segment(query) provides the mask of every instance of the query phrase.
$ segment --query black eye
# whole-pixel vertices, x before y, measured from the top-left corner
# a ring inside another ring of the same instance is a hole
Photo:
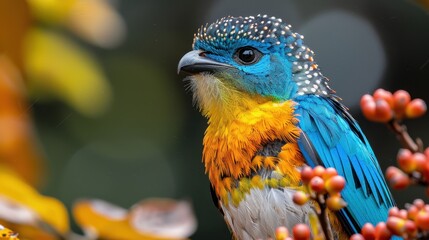
[[[246,46],[246,47],[239,48],[236,52],[234,56],[235,61],[241,64],[246,65],[254,64],[255,63],[261,58],[262,54],[261,52],[254,48]]]

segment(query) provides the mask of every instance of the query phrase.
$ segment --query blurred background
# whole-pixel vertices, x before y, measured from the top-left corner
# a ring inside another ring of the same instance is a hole
[[[199,223],[193,239],[231,239],[221,215],[212,204],[208,181],[201,162],[202,138],[207,122],[192,105],[191,93],[184,91],[183,76],[177,76],[177,64],[181,57],[191,49],[193,34],[201,25],[227,15],[241,16],[261,14],[274,15],[291,24],[294,30],[305,36],[304,42],[317,54],[315,60],[361,125],[384,169],[393,163],[399,146],[393,135],[383,126],[365,121],[358,107],[360,96],[381,87],[391,91],[404,88],[413,96],[429,101],[429,1],[396,0],[322,1],[274,0],[198,1],[192,0],[172,1],[164,0],[128,1],[86,0],[40,0],[24,1],[0,0],[0,66],[15,83],[0,83],[0,157],[41,193],[59,199],[70,210],[77,199],[86,198],[103,199],[126,209],[143,199],[161,197],[190,200]],[[407,122],[411,136],[421,137],[426,147],[429,142],[429,116]],[[425,198],[423,189],[413,188],[406,192],[393,192],[398,203],[402,205],[413,196]],[[77,232],[81,231],[70,216],[72,229]]]

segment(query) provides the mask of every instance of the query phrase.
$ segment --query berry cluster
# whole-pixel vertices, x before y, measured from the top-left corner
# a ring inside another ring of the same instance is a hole
[[[399,168],[397,168],[392,166],[387,169],[386,173],[386,177],[389,182],[394,189],[401,189],[405,188],[411,184],[419,184],[425,186],[429,186],[429,147],[423,152],[425,153],[417,152],[414,153],[408,149],[400,149],[397,156],[397,161]],[[427,191],[429,194],[429,189]]]
[[[374,227],[373,225],[368,223],[364,225],[361,231],[361,234],[356,234],[351,237],[350,240],[385,240],[389,239],[394,235],[399,236],[407,240],[412,239],[429,239],[429,205],[424,203],[422,199],[416,199],[413,203],[408,205],[406,209],[399,209],[396,207],[390,208],[388,220],[385,222],[381,222]]]
[[[346,206],[346,203],[341,197],[340,191],[341,192],[345,185],[345,180],[342,176],[338,175],[337,171],[333,168],[325,168],[321,166],[317,166],[313,169],[309,167],[304,167],[301,171],[301,179],[305,187],[306,191],[297,191],[293,196],[293,200],[295,204],[301,205],[305,204],[311,199],[317,202],[322,205],[326,204],[326,205],[330,210],[337,211]],[[328,192],[329,196],[326,196]]]
[[[288,229],[285,227],[278,227],[275,234],[276,236],[276,240],[310,240],[311,236],[310,230],[308,226],[304,224],[298,224],[293,227],[292,231],[293,233],[293,237],[291,237],[290,238]]]
[[[402,90],[399,90],[392,94],[392,93],[383,89],[377,89],[373,95],[365,94],[361,99],[360,103],[362,111],[365,117],[370,120],[376,122],[388,122],[394,119],[401,120],[405,118],[416,118],[422,116],[426,112],[427,108],[426,104],[423,100],[418,98],[411,100],[410,94],[406,91]]]

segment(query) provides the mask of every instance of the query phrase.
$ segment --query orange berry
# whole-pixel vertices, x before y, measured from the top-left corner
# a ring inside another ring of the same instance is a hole
[[[393,108],[396,116],[396,118],[400,119],[403,118],[405,111],[405,109],[407,105],[411,100],[410,94],[406,91],[402,90],[398,90],[393,94],[394,106]]]
[[[387,168],[385,175],[387,180],[389,180],[395,176],[402,173],[400,169],[399,169],[395,167],[391,166]]]
[[[315,192],[321,194],[325,193],[326,192],[324,184],[324,180],[321,177],[317,176],[312,178],[309,184],[311,189]]]
[[[400,149],[397,156],[397,161],[399,166],[404,172],[409,173],[413,172],[417,168],[417,164],[415,160],[411,151],[407,149]]]
[[[332,177],[325,182],[325,187],[328,192],[331,193],[341,192],[344,188],[346,183],[344,178],[341,176],[337,175]]]
[[[313,177],[314,177],[314,173],[312,168],[307,166],[303,167],[300,173],[301,175],[301,180],[304,184],[308,184]]]
[[[276,228],[275,237],[276,235],[276,240],[284,240],[288,238],[289,236],[289,232],[287,228],[283,226]]]
[[[424,154],[428,160],[429,158],[429,147],[427,147],[424,152]]]
[[[416,152],[418,153],[414,153],[411,158],[413,159],[411,160],[415,163],[416,167],[416,170],[422,172],[424,169],[426,164],[428,163],[427,158],[424,153]],[[399,162],[399,159],[398,160]]]
[[[419,210],[424,208],[425,206],[425,202],[421,199],[415,199],[413,202],[413,206],[416,206]]]
[[[350,238],[349,240],[367,240],[360,234],[353,234]]]
[[[397,207],[391,207],[388,212],[388,216],[390,217],[392,216],[399,217],[399,208]]]
[[[293,235],[295,240],[309,240],[310,238],[310,230],[308,226],[304,224],[298,224],[293,227]]]
[[[374,102],[374,100],[373,96],[369,95],[370,94],[366,94],[362,96],[360,102],[360,104],[361,106],[367,104],[369,102]]]
[[[388,229],[385,222],[381,222],[377,224],[375,228],[375,239],[380,240],[389,240],[392,235],[390,231]]]
[[[410,182],[410,178],[406,175],[402,173],[394,176],[390,179],[389,178],[390,185],[391,183],[392,188],[397,189],[403,189],[409,186]]]
[[[337,170],[334,168],[329,167],[331,168],[326,168],[324,173],[323,173],[322,177],[325,181],[330,178],[334,176],[337,176],[338,174]]]
[[[415,222],[416,226],[420,229],[425,230],[423,231],[429,230],[429,212],[423,211],[419,211],[419,212],[416,217]]]
[[[397,217],[404,219],[408,218],[407,217],[407,210],[403,209],[401,209],[401,211],[400,209]]]
[[[326,202],[327,206],[329,209],[334,211],[338,211],[343,208],[347,206],[347,204],[341,197],[335,196],[330,196],[327,200]]]
[[[384,100],[383,99],[379,99],[375,101],[376,106],[375,110],[374,121],[381,122],[387,122],[392,119],[393,115],[391,108],[388,103]]]
[[[376,101],[380,99],[381,99],[387,102],[392,109],[394,105],[394,99],[392,93],[383,89],[379,88],[374,92],[373,96],[375,100]]]
[[[322,177],[325,172],[325,168],[322,166],[319,165],[314,168],[313,169],[314,176]]]
[[[420,172],[421,172],[423,176],[424,180],[428,181],[429,179],[429,162],[426,162],[423,167],[424,168],[419,171]]]
[[[375,238],[375,228],[372,224],[368,223],[367,223],[365,224],[364,224],[361,230],[362,237],[363,235],[366,240],[374,240]]]
[[[405,231],[411,238],[417,234],[417,227],[415,223],[414,222],[410,220],[406,220],[405,225]]]
[[[401,218],[393,216],[389,217],[386,223],[387,228],[391,231],[390,232],[396,235],[402,235],[405,231],[405,220]]]
[[[421,116],[426,112],[427,108],[426,103],[421,99],[417,98],[413,100],[406,106],[405,113],[406,117],[411,118],[416,118]]]
[[[308,194],[305,193],[301,191],[298,191],[293,194],[293,201],[294,203],[299,205],[303,205],[308,202],[309,198]]]
[[[414,205],[412,205],[408,208],[407,213],[407,218],[411,220],[415,220],[415,218],[416,218],[419,211],[419,208]]]
[[[374,120],[376,105],[374,100],[372,96],[367,94],[363,96],[362,97],[360,103],[361,108],[362,112],[366,118],[372,121]]]

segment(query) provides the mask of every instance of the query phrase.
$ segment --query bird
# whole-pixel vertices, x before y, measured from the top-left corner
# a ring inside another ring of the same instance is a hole
[[[292,31],[292,27],[280,18],[260,14],[255,16],[241,17],[228,16],[200,27],[194,35],[192,49],[181,58],[178,65],[178,72],[186,75],[184,79],[197,107],[207,119],[207,128],[204,135],[202,157],[214,201],[221,212],[235,239],[262,239],[275,238],[275,228],[285,225],[289,230],[297,223],[313,224],[311,216],[315,208],[309,203],[303,206],[294,205],[292,195],[302,186],[299,170],[306,166],[314,167],[319,165],[334,168],[347,181],[342,196],[348,206],[330,215],[331,223],[336,239],[346,239],[355,233],[359,233],[365,223],[375,224],[387,220],[389,210],[395,203],[384,178],[376,157],[366,137],[358,124],[329,85],[329,79],[323,75],[315,60],[315,53],[303,43],[304,36]]]

